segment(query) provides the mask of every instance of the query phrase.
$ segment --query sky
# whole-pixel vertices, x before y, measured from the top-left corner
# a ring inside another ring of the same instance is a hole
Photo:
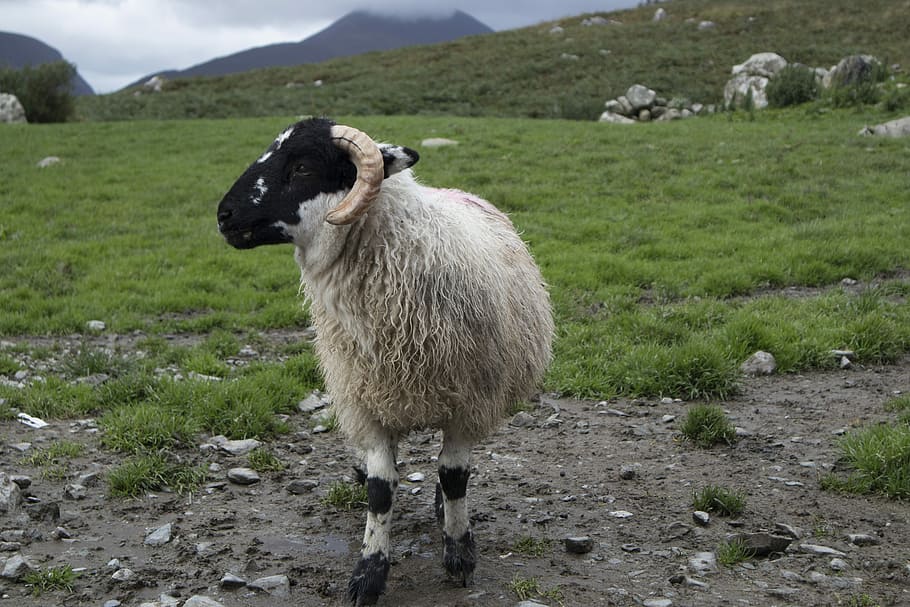
[[[416,0],[384,0],[370,4],[359,0],[306,1],[298,0],[0,0],[0,30],[34,37],[55,48],[76,67],[97,93],[112,92],[156,71],[187,68],[214,58],[250,48],[280,42],[296,42],[316,33],[351,11],[367,9],[389,15],[444,15],[457,9],[467,13],[497,31],[524,27],[569,16],[635,7],[639,0],[472,0],[460,2]]]

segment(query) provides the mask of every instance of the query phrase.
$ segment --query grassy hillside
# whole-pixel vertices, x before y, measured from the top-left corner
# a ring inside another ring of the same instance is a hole
[[[564,121],[443,117],[376,117],[345,120],[381,139],[415,147],[428,135],[460,139],[459,147],[423,149],[416,173],[429,184],[473,190],[509,213],[529,243],[550,285],[559,334],[548,388],[579,395],[642,394],[718,397],[735,390],[738,364],[758,348],[773,351],[783,372],[832,365],[831,348],[854,349],[861,364],[894,361],[910,350],[910,247],[910,208],[905,201],[910,149],[906,140],[856,137],[859,127],[886,117],[853,110],[815,114],[765,111],[752,120],[744,113],[629,128]],[[214,215],[217,202],[232,182],[292,118],[279,118],[8,126],[3,132],[8,159],[0,168],[0,298],[0,336],[82,333],[88,320],[105,320],[110,332],[159,334],[168,331],[253,333],[268,328],[304,328],[308,322],[297,293],[298,274],[289,246],[233,251],[217,234]],[[63,163],[41,170],[34,163],[53,153]],[[846,277],[862,281],[860,289],[843,290],[837,285]]]
[[[774,51],[791,60],[814,66],[830,66],[849,53],[869,53],[910,70],[910,0],[868,0],[859,10],[851,0],[678,0],[662,5],[670,16],[665,22],[653,23],[654,6],[601,14],[622,24],[582,26],[583,15],[522,29],[463,39],[450,43],[378,53],[291,68],[260,70],[227,77],[176,80],[162,94],[134,96],[132,91],[80,100],[79,117],[90,120],[287,115],[410,115],[433,114],[592,119],[598,116],[605,100],[623,93],[633,83],[643,83],[667,97],[680,96],[707,103],[719,101],[731,67],[757,52]],[[716,28],[699,32],[698,21],[714,21]],[[549,32],[556,24],[565,29],[560,35]]]

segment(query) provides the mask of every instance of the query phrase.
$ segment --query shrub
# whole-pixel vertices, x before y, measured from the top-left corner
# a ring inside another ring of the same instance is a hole
[[[21,69],[4,68],[0,70],[0,90],[14,94],[18,98],[24,109],[29,122],[38,123],[67,122],[75,113],[75,104],[72,83],[77,71],[74,65],[65,61],[58,61],[37,66],[27,66]]]
[[[816,80],[814,71],[807,67],[795,65],[787,65],[768,83],[766,90],[769,106],[779,108],[801,104],[817,99],[819,92],[819,86]]]
[[[714,405],[696,405],[690,409],[680,427],[680,431],[684,437],[703,447],[707,448],[719,443],[731,444],[736,438],[735,429],[729,421],[721,407]]]

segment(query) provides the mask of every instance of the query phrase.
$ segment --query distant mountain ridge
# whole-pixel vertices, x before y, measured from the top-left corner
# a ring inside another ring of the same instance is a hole
[[[47,63],[51,63],[65,59],[58,50],[37,39],[25,35],[9,32],[0,32],[0,67],[9,67],[20,69],[26,66],[36,66]],[[91,95],[95,93],[92,88],[78,72],[73,80],[73,90],[76,95]]]
[[[354,11],[339,19],[325,29],[299,42],[280,43],[257,47],[207,61],[182,70],[156,71],[128,86],[144,82],[156,74],[169,78],[197,76],[216,76],[263,68],[317,63],[338,57],[350,56],[375,51],[389,50],[409,46],[446,42],[467,36],[493,33],[492,29],[468,14],[458,10],[446,17],[426,17],[412,18],[385,16],[365,11]]]

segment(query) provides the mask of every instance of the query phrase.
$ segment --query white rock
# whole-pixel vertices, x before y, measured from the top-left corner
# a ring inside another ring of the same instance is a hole
[[[656,598],[654,599],[648,599],[643,601],[642,605],[645,607],[671,607],[673,603],[671,599],[661,598]]]
[[[655,12],[652,21],[657,22],[665,20],[668,16],[664,8],[658,8]]]
[[[901,137],[910,137],[910,116],[908,116],[870,127],[868,125],[859,131],[858,135],[870,135],[892,137],[896,138]]]
[[[598,122],[602,122],[616,124],[635,124],[636,121],[614,112],[608,111],[604,111],[601,115]]]
[[[459,145],[459,142],[451,139],[443,138],[427,138],[422,141],[421,144],[422,147],[432,148],[450,146],[454,146]]]
[[[776,369],[776,360],[772,354],[764,351],[757,351],[744,362],[741,364],[741,371],[747,375],[770,375],[774,373]]]
[[[813,554],[842,557],[847,555],[843,552],[826,546],[810,544],[802,544],[798,547],[801,552]]]
[[[22,412],[17,414],[17,419],[22,423],[28,426],[36,429],[40,429],[45,427],[49,425],[48,423],[41,419],[27,414]]]
[[[0,123],[26,123],[27,120],[24,108],[19,100],[15,95],[8,93],[0,93]]]
[[[8,579],[16,580],[31,572],[36,571],[37,567],[29,557],[25,557],[21,555],[16,554],[5,561],[2,568],[2,572],[0,572],[0,577]]]
[[[688,567],[695,573],[699,575],[704,575],[716,572],[717,570],[717,562],[715,553],[711,552],[699,552],[688,558]]]
[[[420,472],[415,472],[407,475],[407,480],[411,482],[423,482],[425,479],[425,475]]]
[[[203,595],[195,595],[186,600],[182,607],[223,607],[222,603]]]
[[[39,161],[36,166],[39,168],[46,168],[52,166],[61,162],[61,158],[54,156],[48,156]]]
[[[121,568],[116,571],[112,574],[111,579],[120,582],[127,582],[131,580],[135,577],[135,573],[131,569],[125,568]]]
[[[210,442],[215,445],[221,450],[233,455],[244,455],[257,448],[261,447],[262,443],[255,439],[231,440],[221,434],[212,438]]]
[[[743,73],[754,76],[762,76],[770,79],[788,65],[788,61],[776,53],[768,52],[754,54],[742,64],[735,65],[731,71],[733,76]]]
[[[154,530],[145,537],[144,544],[151,546],[159,546],[170,542],[172,534],[172,523],[168,523]]]
[[[238,468],[233,468],[228,471],[227,476],[228,480],[237,484],[246,485],[250,485],[258,482],[261,480],[259,475],[252,469],[244,467],[236,467]]]
[[[290,594],[290,585],[288,577],[284,575],[274,575],[261,578],[249,583],[247,587],[264,591],[270,595],[276,597],[288,597]]]
[[[633,516],[632,512],[621,510],[615,511],[609,511],[609,516],[616,518],[628,518]]]
[[[104,331],[106,328],[106,323],[102,321],[98,320],[91,320],[86,323],[86,328],[92,331]]]

